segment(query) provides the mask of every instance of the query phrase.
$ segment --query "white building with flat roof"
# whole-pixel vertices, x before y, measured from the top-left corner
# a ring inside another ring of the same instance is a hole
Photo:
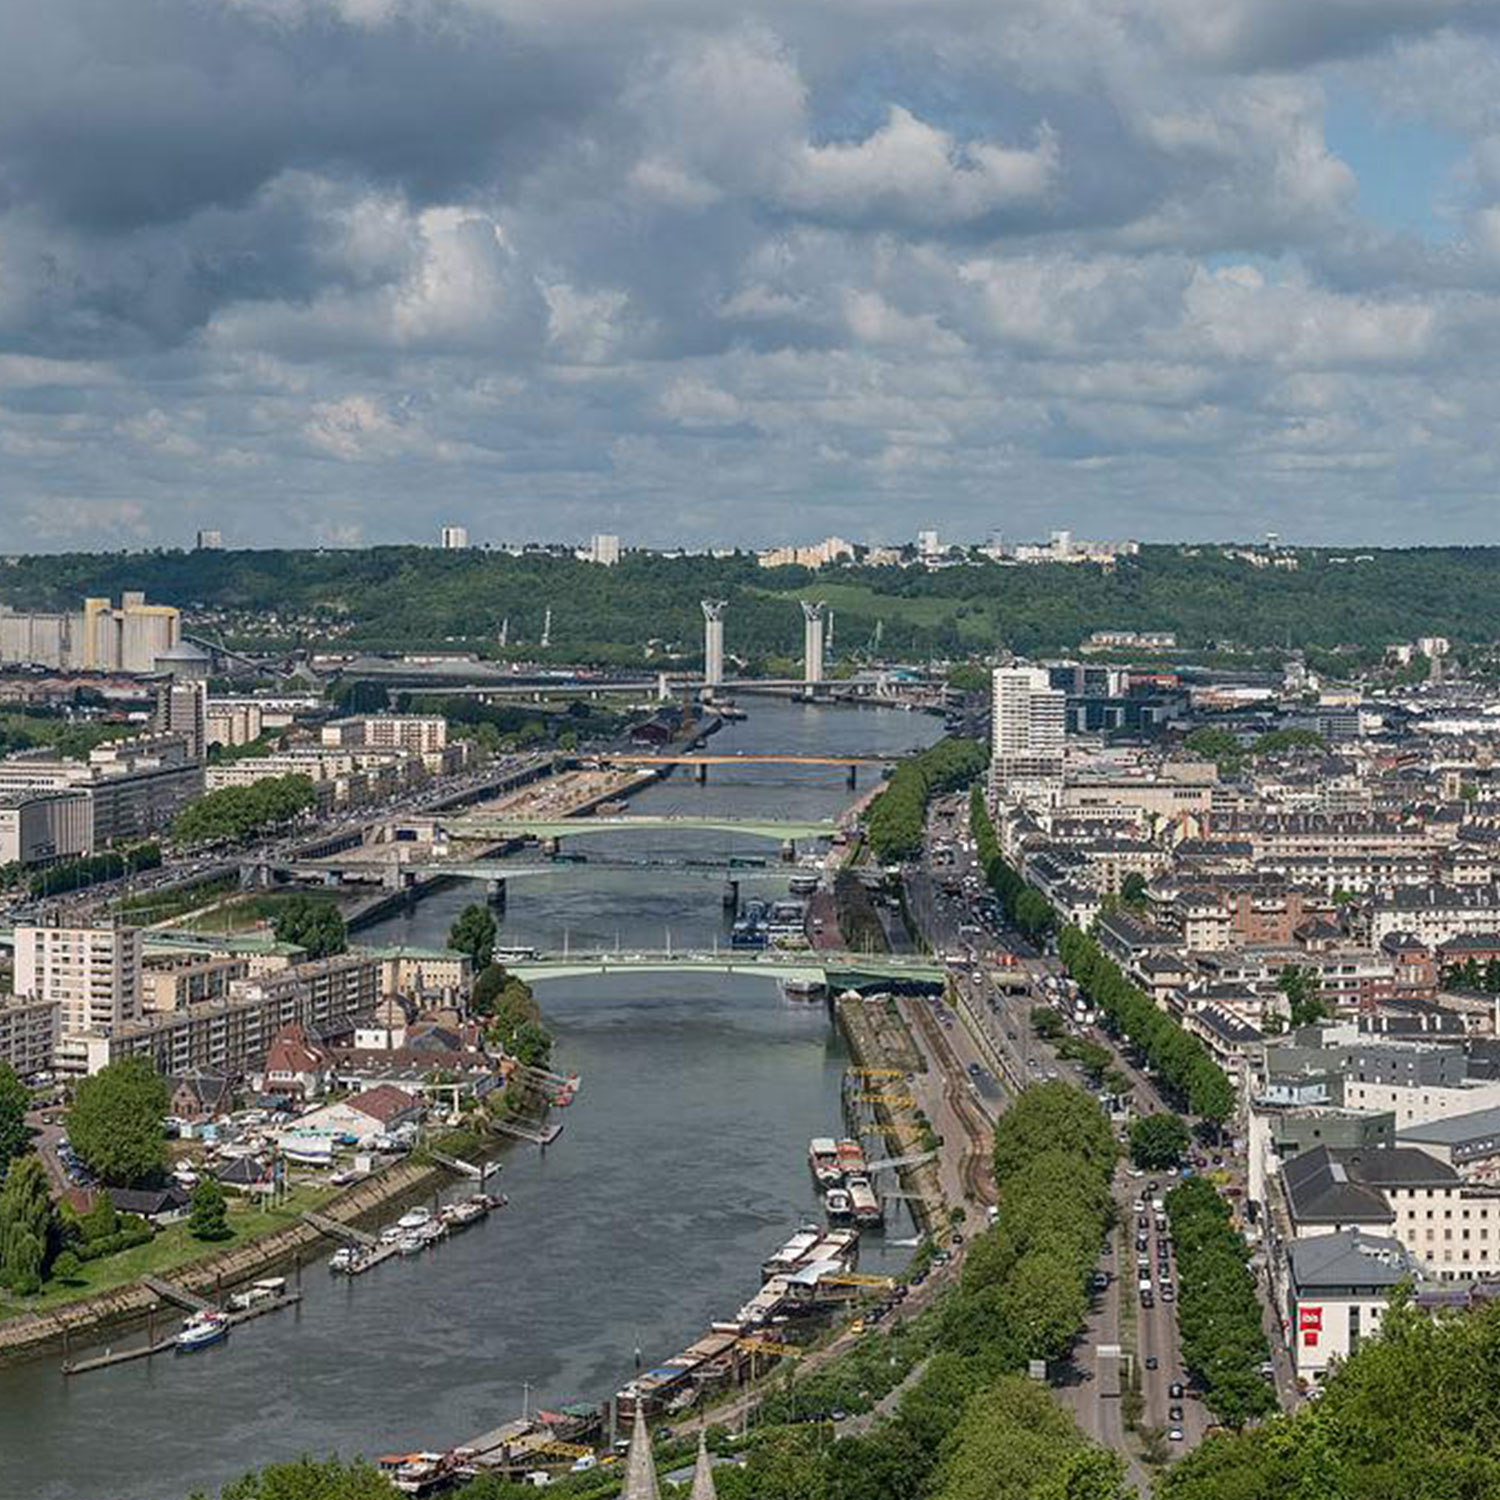
[[[87,1067],[86,1035],[110,1036],[142,1014],[142,941],[139,929],[120,925],[92,927],[18,926],[15,931],[14,993],[23,1000],[51,1002],[59,1006],[57,1064],[61,1071],[83,1072]]]

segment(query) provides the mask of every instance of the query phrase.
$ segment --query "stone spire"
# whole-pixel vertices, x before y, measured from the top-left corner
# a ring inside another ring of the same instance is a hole
[[[706,1434],[700,1430],[700,1441],[693,1476],[690,1500],[717,1500],[716,1490],[706,1445]]]
[[[623,1500],[661,1500],[652,1452],[651,1442],[639,1400],[636,1406],[633,1430],[626,1462],[626,1471],[621,1495]]]

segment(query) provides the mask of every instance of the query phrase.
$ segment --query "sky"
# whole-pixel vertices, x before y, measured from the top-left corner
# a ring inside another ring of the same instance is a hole
[[[6,0],[0,15],[0,549],[9,552],[189,545],[197,528],[219,528],[230,547],[432,541],[445,522],[493,543],[617,532],[628,545],[763,545],[825,536],[900,542],[931,526],[947,537],[1247,538],[1275,529],[1287,543],[1500,542],[1500,5],[1488,0],[453,0]]]

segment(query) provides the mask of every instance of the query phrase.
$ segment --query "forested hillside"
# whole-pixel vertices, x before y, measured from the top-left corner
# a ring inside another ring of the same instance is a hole
[[[277,614],[291,635],[335,626],[350,643],[376,648],[451,643],[492,644],[508,618],[511,641],[535,645],[550,605],[553,646],[560,652],[606,660],[639,660],[648,642],[676,644],[695,655],[701,639],[700,598],[727,598],[726,645],[731,654],[756,659],[800,654],[802,629],[797,597],[825,598],[835,613],[835,654],[856,654],[870,643],[878,625],[882,652],[960,655],[1005,645],[1021,653],[1072,650],[1095,629],[1174,630],[1183,649],[1355,646],[1373,654],[1390,641],[1437,633],[1465,642],[1500,639],[1500,549],[1412,549],[1361,554],[1297,553],[1297,569],[1259,568],[1210,548],[1149,547],[1107,572],[1095,566],[1002,566],[987,562],[941,569],[841,568],[816,575],[799,568],[763,570],[749,553],[723,558],[630,555],[615,569],[547,556],[394,547],[349,551],[70,554],[16,559],[0,570],[0,602],[17,607],[75,607],[82,596],[142,588],[153,601],[234,614]]]

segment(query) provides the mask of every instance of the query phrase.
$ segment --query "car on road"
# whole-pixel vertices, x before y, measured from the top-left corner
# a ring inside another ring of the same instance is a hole
[[[1168,1392],[1170,1398],[1174,1401],[1178,1401],[1183,1399],[1185,1393],[1184,1386],[1179,1382],[1174,1382],[1169,1385]]]
[[[1159,1358],[1153,1355],[1145,1358],[1145,1368],[1149,1371],[1156,1371],[1159,1367]]]
[[[1093,1274],[1092,1283],[1094,1291],[1103,1291],[1107,1290],[1110,1283],[1110,1278],[1107,1272],[1099,1271]]]
[[[1180,1423],[1183,1419],[1183,1408],[1179,1405],[1174,1405],[1169,1408],[1168,1415],[1169,1421],[1176,1423]]]
[[[1184,1432],[1180,1426],[1173,1426],[1168,1433],[1169,1440],[1173,1442],[1180,1442],[1184,1441]]]

